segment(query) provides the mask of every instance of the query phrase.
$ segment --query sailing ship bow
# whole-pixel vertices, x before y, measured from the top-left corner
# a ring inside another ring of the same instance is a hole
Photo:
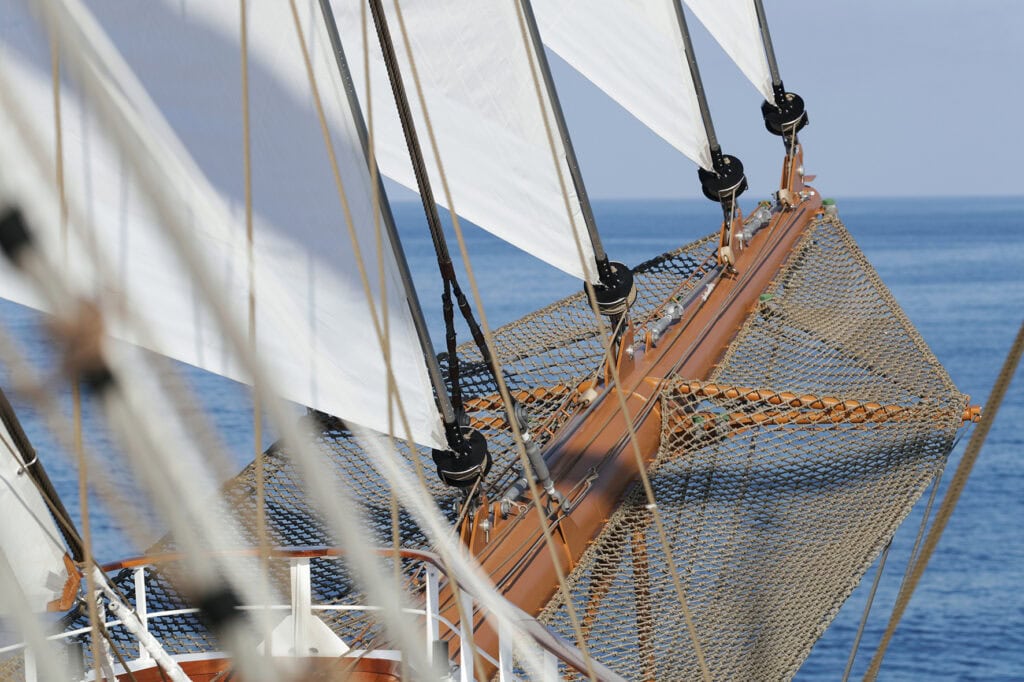
[[[747,183],[738,160],[719,147],[680,2],[672,0],[471,3],[449,0],[398,7],[372,2],[375,41],[360,1],[337,0],[301,17],[282,3],[261,3],[250,16],[256,258],[249,261],[237,204],[242,190],[225,170],[223,147],[238,125],[221,111],[237,109],[236,62],[214,58],[226,45],[234,56],[238,17],[228,3],[193,2],[184,16],[157,2],[152,31],[124,19],[117,2],[94,1],[103,25],[139,73],[139,84],[108,60],[95,76],[121,120],[153,126],[145,146],[180,205],[172,214],[187,226],[237,322],[246,318],[249,268],[256,272],[255,345],[281,378],[280,394],[316,409],[316,457],[292,437],[267,452],[266,470],[251,466],[226,486],[244,537],[255,541],[253,489],[265,494],[268,536],[290,546],[324,544],[356,527],[316,476],[323,461],[358,490],[363,516],[354,547],[394,542],[399,582],[424,596],[429,654],[442,667],[457,650],[465,680],[477,672],[511,674],[515,661],[500,634],[521,613],[495,603],[487,615],[462,590],[489,580],[504,597],[589,653],[568,665],[602,679],[786,678],[791,675],[924,489],[942,469],[959,425],[973,414],[817,190],[805,183],[796,133],[807,123],[802,101],[782,86],[760,2],[686,0],[765,97],[764,123],[787,143],[783,182],[774,198],[744,219],[735,202]],[[70,199],[94,233],[73,237],[71,254],[102,242],[115,276],[92,261],[73,265],[70,288],[96,293],[114,334],[236,379],[253,376],[192,290],[194,269],[170,255],[153,210],[141,196],[161,193],[122,168],[121,154],[75,90],[62,86]],[[703,191],[724,206],[720,232],[629,269],[610,261],[603,249],[541,45],[542,40],[698,165]],[[486,326],[437,365],[389,214],[374,204],[383,197],[373,160],[383,173],[422,193],[445,284],[463,306],[435,203],[464,218],[585,282],[583,291],[494,331]],[[364,428],[395,435],[395,392],[410,424],[411,440],[394,446],[406,461],[428,465],[470,431],[486,436],[490,460],[421,483],[432,499],[420,508],[421,489],[392,506],[401,471],[379,466],[376,440],[353,436]],[[30,111],[50,109],[45,37],[21,32],[5,24],[0,72]],[[319,621],[293,605],[292,621],[317,630],[334,653],[393,642],[406,647],[395,599],[386,630],[366,612],[341,609]],[[339,567],[329,551],[289,558],[304,590],[334,603],[359,596],[373,563]],[[55,263],[62,257],[52,206],[25,209],[40,249]],[[219,648],[208,627],[192,618],[186,645],[175,639],[178,625],[152,623],[179,653]],[[439,582],[437,569],[410,568],[433,543],[458,570]],[[149,576],[168,611],[186,606],[166,573]],[[0,290],[12,299],[47,308],[2,271]],[[24,182],[4,174],[4,202],[30,204]],[[185,83],[170,70],[182,54],[203,59]],[[50,142],[52,131],[41,116],[25,135]],[[473,562],[446,543],[452,526]],[[126,319],[131,308],[153,334],[144,336]],[[302,42],[282,40],[281,27],[294,25]],[[2,7],[26,16],[21,2],[0,0]],[[614,323],[611,336],[593,304]],[[426,669],[421,651],[405,659]],[[381,278],[359,276],[383,264]],[[397,675],[395,661],[377,672]]]

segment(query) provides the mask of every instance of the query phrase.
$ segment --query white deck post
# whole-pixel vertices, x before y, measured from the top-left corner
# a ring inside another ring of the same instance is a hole
[[[425,627],[427,654],[430,663],[434,664],[433,658],[434,652],[434,641],[439,640],[439,622],[438,618],[439,596],[439,572],[432,564],[424,564],[426,581],[425,606],[426,615],[425,620]]]
[[[512,634],[503,620],[499,624],[499,682],[514,682],[515,679],[513,674],[514,664],[514,650],[512,644]]]
[[[117,680],[113,672],[114,664],[113,655],[108,640],[99,633],[93,630],[90,637],[99,637],[99,648],[102,660],[98,662],[100,669],[102,675],[113,682]],[[96,602],[97,620],[105,629],[107,620],[107,612],[101,591],[98,590],[91,595]]]
[[[141,566],[134,569],[133,576],[134,580],[135,600],[135,611],[139,621],[143,629],[148,633],[148,616],[145,585],[145,567]],[[140,662],[145,662],[151,660],[151,655],[139,639],[139,650],[137,660]]]
[[[291,607],[293,619],[293,638],[295,650],[294,655],[301,656],[305,655],[308,649],[308,634],[310,629],[309,622],[311,617],[311,578],[309,558],[295,558],[290,560],[291,586]]]
[[[27,645],[23,651],[24,678],[25,682],[38,682],[36,662],[35,657],[31,649]]]
[[[474,667],[475,653],[469,643],[472,639],[473,631],[473,597],[464,591],[460,590],[460,597],[463,616],[460,621],[460,682],[474,682]]]
[[[542,675],[543,682],[560,682],[558,667],[558,660],[553,654],[547,651],[542,651],[543,668]]]

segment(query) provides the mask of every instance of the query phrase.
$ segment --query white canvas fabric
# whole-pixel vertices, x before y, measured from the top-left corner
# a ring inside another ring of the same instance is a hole
[[[687,61],[685,48],[678,26],[671,0],[532,0],[543,42],[662,138],[703,168],[712,168],[709,145]]]
[[[249,27],[257,345],[283,397],[380,432],[390,431],[385,363],[321,132],[288,2],[251,3]],[[248,259],[245,233],[238,3],[228,0],[180,0],[127,4],[113,0],[89,0],[88,6],[139,82],[110,81],[109,90],[124,97],[123,105],[144,121],[152,139],[169,161],[159,168],[181,199],[197,240],[244,330],[248,314]],[[111,271],[99,274],[85,256],[82,242],[71,243],[69,268],[84,288],[104,294],[103,276],[109,278],[152,334],[144,339],[123,316],[117,297],[102,296],[111,318],[110,333],[169,356],[237,380],[247,381],[188,273],[176,259],[133,172],[80,94],[65,83],[62,93],[65,170],[69,195],[83,207]],[[444,447],[444,439],[422,355],[390,249],[385,246],[379,274],[369,172],[315,2],[306,1],[301,16],[323,102],[328,111],[334,148],[378,317],[386,313],[394,375],[416,441],[428,447]],[[54,149],[49,49],[43,32],[31,29],[24,0],[0,0],[0,66],[33,116],[36,132]],[[7,268],[0,272],[0,295],[32,306],[39,304]],[[64,252],[58,233],[38,235],[58,263]]]
[[[68,575],[63,559],[66,552],[56,526],[30,476],[18,473],[23,464],[9,432],[0,420],[0,525],[0,544],[32,609],[39,612],[44,611],[48,602],[59,598]]]
[[[774,101],[769,69],[754,5],[751,0],[685,0],[685,2],[750,81],[767,101]]]
[[[392,2],[384,2],[389,25],[436,201],[446,206],[438,164],[443,164],[456,213],[517,247],[570,274],[597,282],[595,260],[548,97],[541,83],[539,100],[530,65],[532,51],[523,40],[515,2],[467,2],[463,0],[406,0],[401,6],[426,104],[438,145],[440,161],[433,156],[423,111],[419,105],[409,59]],[[368,44],[373,121],[378,162],[383,173],[413,190],[417,187],[371,17],[367,17],[369,41],[363,41],[361,0],[332,0],[337,23],[362,106],[367,111],[364,45]],[[556,147],[553,155],[545,124],[545,116]]]

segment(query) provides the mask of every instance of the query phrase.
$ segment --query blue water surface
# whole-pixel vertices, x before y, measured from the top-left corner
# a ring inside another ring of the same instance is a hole
[[[1024,198],[840,200],[840,215],[908,315],[961,390],[971,395],[973,404],[984,403],[1007,350],[1024,317]],[[955,514],[892,643],[880,680],[1024,680],[1024,530],[1024,382],[1019,371]],[[721,217],[716,206],[704,201],[598,201],[595,210],[607,251],[613,259],[633,264],[710,232]],[[578,289],[578,282],[466,225],[469,252],[489,323],[495,327]],[[252,408],[246,388],[240,385],[185,366],[182,370],[197,393],[197,407],[211,418],[232,457],[228,469],[238,469],[253,458]],[[395,208],[406,250],[435,340],[442,340],[439,307],[440,285],[418,205],[401,203]],[[812,652],[797,680],[838,680],[842,674],[867,595],[862,584]],[[896,536],[852,678],[860,678],[884,628],[920,520],[921,504]],[[76,522],[80,522],[76,468],[58,449],[38,414],[16,395],[10,396]],[[38,314],[13,304],[0,301],[0,324],[20,341],[35,363],[52,371],[56,359]],[[90,516],[96,554],[105,561],[139,552],[145,544],[129,540],[110,511],[94,499]],[[92,409],[87,411],[84,427],[87,440],[103,453],[113,449]],[[131,487],[128,474],[112,466],[110,477]],[[149,515],[154,539],[163,530],[159,520]],[[947,471],[947,482],[963,448],[962,442]],[[1,370],[0,383],[10,385],[6,368]],[[274,438],[270,429],[263,436],[264,446]],[[70,414],[70,400],[65,394],[62,407]]]

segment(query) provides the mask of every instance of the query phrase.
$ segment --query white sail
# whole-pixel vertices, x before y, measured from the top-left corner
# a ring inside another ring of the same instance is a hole
[[[321,93],[332,122],[331,133],[362,257],[355,254],[319,127],[301,51],[288,3],[253,3],[250,12],[250,68],[254,226],[254,267],[257,345],[285,397],[380,432],[405,433],[391,423],[384,358],[359,272],[360,259],[368,274],[377,316],[386,315],[392,367],[415,441],[426,446],[443,448],[444,440],[432,392],[390,247],[378,259],[369,172],[315,2],[303,2],[302,23]],[[238,3],[229,1],[145,3],[145,21],[114,0],[91,0],[88,5],[151,97],[129,83],[111,84],[152,127],[152,134],[180,161],[179,183],[194,214],[194,232],[243,326],[247,318],[249,286],[244,206]],[[144,338],[110,306],[111,333],[180,360],[238,380],[246,380],[184,267],[177,261],[133,175],[79,94],[67,86],[62,89],[64,166],[69,196],[83,207],[96,232],[91,237],[114,270],[105,274],[91,269],[84,243],[72,239],[67,249],[69,270],[99,293],[109,276],[151,333]],[[32,28],[23,0],[0,0],[0,66],[53,155],[54,141],[49,49],[44,32]],[[0,295],[32,306],[38,304],[7,269],[0,273]],[[41,234],[38,240],[59,260],[65,252],[59,234]]]
[[[545,105],[542,110],[530,65],[531,54],[522,36],[515,1],[469,2],[462,0],[436,0],[401,4],[426,104],[457,214],[573,276],[597,281],[594,257],[543,82],[539,87]],[[336,20],[365,112],[364,44],[368,42],[377,159],[383,172],[409,188],[417,188],[376,35],[369,17],[369,41],[363,40],[360,0],[334,0]],[[385,2],[388,21],[436,200],[446,204],[437,162],[431,151],[426,123],[416,95],[412,71],[392,2]],[[545,115],[557,150],[552,153],[545,124]]]
[[[48,603],[60,597],[68,575],[63,559],[66,553],[54,521],[31,477],[23,471],[25,454],[19,451],[6,425],[0,419],[0,525],[0,544],[33,610],[44,612]]]
[[[772,83],[755,7],[752,0],[684,0],[692,11],[741,70],[767,101],[774,102]]]
[[[703,168],[712,168],[708,139],[700,114],[696,93],[687,63],[686,53],[671,0],[532,0],[543,42],[653,131]]]

